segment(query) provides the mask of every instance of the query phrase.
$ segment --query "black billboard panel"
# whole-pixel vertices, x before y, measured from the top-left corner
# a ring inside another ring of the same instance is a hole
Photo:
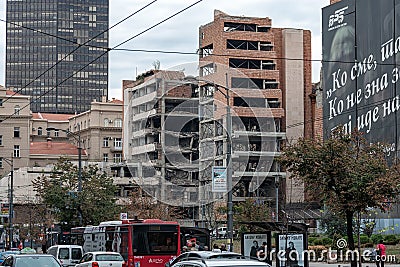
[[[400,0],[344,0],[323,9],[323,21],[322,25],[323,39],[323,74],[324,136],[328,137],[331,130],[342,124],[348,132],[356,128],[365,133],[366,138],[372,142],[383,142],[389,144],[388,153],[396,150],[399,117],[397,113],[400,108],[400,98],[396,88],[400,78],[400,68],[395,64],[400,54],[400,35],[399,31],[400,21]]]

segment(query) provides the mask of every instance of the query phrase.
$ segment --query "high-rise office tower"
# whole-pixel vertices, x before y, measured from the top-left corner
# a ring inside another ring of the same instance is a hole
[[[100,101],[103,96],[107,96],[108,82],[108,34],[107,30],[109,25],[109,0],[7,0],[6,87],[20,93],[31,96],[31,111],[36,112],[59,113],[78,113],[88,110],[93,99]]]

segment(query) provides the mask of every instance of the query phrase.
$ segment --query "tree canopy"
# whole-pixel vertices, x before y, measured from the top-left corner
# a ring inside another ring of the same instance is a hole
[[[280,162],[295,178],[304,183],[307,194],[315,200],[319,200],[328,206],[332,211],[346,219],[346,223],[349,249],[354,250],[353,225],[353,217],[356,212],[364,212],[369,208],[385,209],[387,202],[396,197],[399,193],[400,175],[398,164],[389,165],[385,153],[385,145],[377,143],[373,144],[366,141],[361,132],[355,131],[348,135],[339,127],[331,133],[330,139],[322,140],[299,139],[296,143],[288,145],[283,151]]]
[[[57,220],[68,228],[78,226],[80,222],[80,216],[82,216],[82,225],[88,225],[90,224],[95,225],[101,222],[114,219],[121,209],[117,206],[115,197],[116,187],[113,183],[113,179],[100,171],[96,165],[90,165],[82,169],[82,191],[78,193],[78,168],[67,159],[60,159],[58,163],[53,167],[52,174],[48,176],[43,175],[37,178],[33,181],[33,185],[38,195],[51,211]]]

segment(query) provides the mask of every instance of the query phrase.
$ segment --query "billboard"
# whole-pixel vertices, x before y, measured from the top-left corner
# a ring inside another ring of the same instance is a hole
[[[397,148],[400,101],[398,86],[400,79],[400,66],[396,66],[400,58],[400,19],[396,18],[400,14],[400,0],[344,0],[326,7],[322,10],[323,68],[322,84],[323,90],[323,109],[324,136],[328,137],[331,131],[341,124],[348,133],[356,128],[363,132],[369,142],[383,142],[389,145],[388,154],[393,156]]]
[[[244,233],[242,236],[242,247],[241,245],[242,250],[241,253],[246,257],[248,257],[254,259],[258,259],[258,255],[257,254],[260,250],[265,249],[261,246],[266,246],[269,242],[270,237],[270,233],[265,232],[267,233]]]
[[[227,188],[227,168],[225,167],[213,167],[212,170],[212,192],[221,192],[225,193],[228,191]]]
[[[280,267],[301,267],[305,266],[304,251],[305,250],[304,245],[305,237],[304,239],[304,234],[296,234],[292,233],[290,234],[278,234],[278,246],[279,252],[278,259]]]

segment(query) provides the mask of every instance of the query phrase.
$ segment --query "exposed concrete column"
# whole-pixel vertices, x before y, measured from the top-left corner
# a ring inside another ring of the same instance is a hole
[[[160,105],[161,113],[160,139],[161,147],[165,146],[165,101],[166,87],[166,83],[165,79],[162,79],[161,88],[161,97],[159,105]],[[161,201],[165,201],[166,197],[165,179],[166,171],[166,163],[165,156],[162,152],[161,155],[161,174],[159,187],[160,189],[160,199]]]

